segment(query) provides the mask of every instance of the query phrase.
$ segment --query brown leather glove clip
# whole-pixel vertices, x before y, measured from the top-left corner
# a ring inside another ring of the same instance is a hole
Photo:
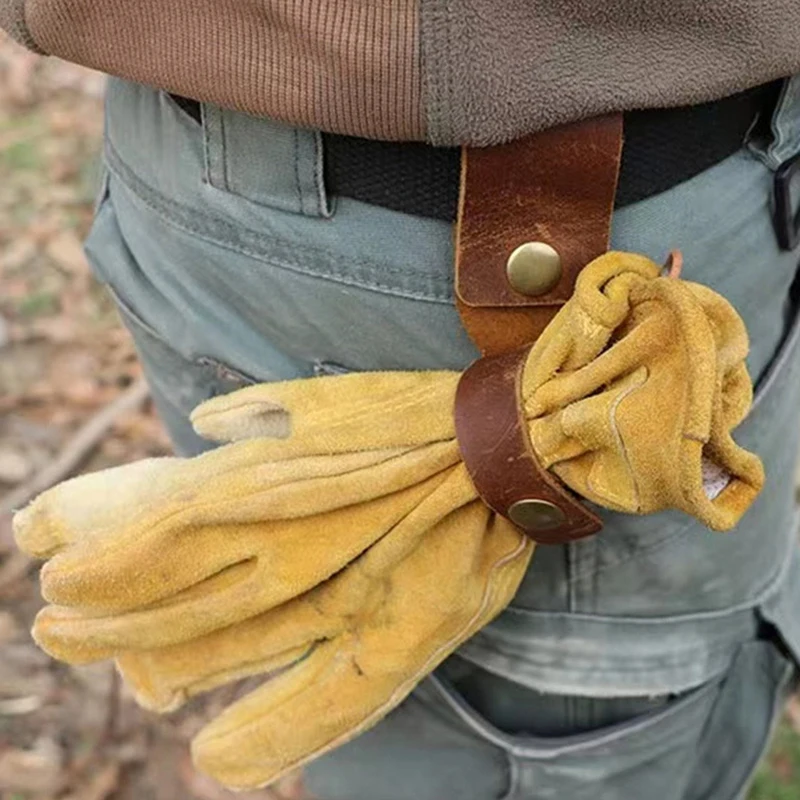
[[[614,115],[553,129],[500,146],[462,150],[461,190],[456,245],[456,302],[464,327],[484,355],[463,374],[457,394],[455,414],[457,435],[463,457],[479,495],[493,510],[514,522],[538,543],[561,543],[590,535],[601,529],[601,521],[539,464],[529,442],[518,386],[526,352],[572,293],[577,275],[586,264],[607,250],[622,147],[622,116]]]

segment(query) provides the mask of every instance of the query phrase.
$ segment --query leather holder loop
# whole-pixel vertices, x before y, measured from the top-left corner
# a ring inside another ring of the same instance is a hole
[[[607,250],[622,148],[622,115],[613,115],[541,132],[507,144],[485,148],[463,148],[455,265],[456,304],[464,327],[484,356],[464,372],[458,387],[455,412],[457,436],[465,464],[479,494],[492,510],[514,522],[538,543],[564,543],[593,534],[602,528],[601,521],[539,464],[530,442],[521,402],[521,375],[528,350],[563,304],[571,297],[579,270]],[[554,254],[561,271],[555,273],[556,282],[516,282],[518,288],[534,287],[528,295],[516,291],[509,277],[509,256],[525,243],[534,243],[530,251]]]
[[[463,149],[455,268],[456,298],[463,325],[483,354],[490,355],[509,351],[535,341],[557,311],[571,296],[578,273],[592,260],[607,251],[622,148],[622,115],[612,115],[540,132],[503,145]],[[551,290],[533,297],[515,292],[505,271],[509,256],[519,245],[534,241],[552,246],[561,257],[562,277]]]
[[[464,372],[457,388],[455,408],[455,426],[462,457],[477,491],[485,503],[497,513],[518,524],[530,538],[541,544],[558,544],[582,538],[600,531],[602,522],[539,464],[530,442],[521,396],[522,375],[529,347],[511,353],[478,359]],[[521,527],[514,518],[513,508],[532,501],[545,509],[555,509],[556,513],[540,520],[544,525]]]

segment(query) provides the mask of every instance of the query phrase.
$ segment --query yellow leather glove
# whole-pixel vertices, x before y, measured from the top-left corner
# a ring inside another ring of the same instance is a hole
[[[573,296],[535,343],[528,358],[522,387],[532,444],[542,466],[552,470],[576,493],[609,509],[646,515],[669,507],[685,511],[716,531],[733,527],[757,497],[765,479],[759,458],[736,445],[730,433],[745,417],[752,403],[752,386],[745,364],[749,340],[742,320],[726,299],[700,284],[660,276],[660,269],[644,257],[612,252],[589,265],[579,276]]]
[[[142,703],[164,711],[213,686],[289,665],[287,670],[228,709],[199,735],[192,748],[199,767],[237,789],[262,785],[358,733],[397,705],[423,676],[511,601],[533,547],[516,529],[487,511],[476,496],[455,442],[452,411],[457,373],[366,373],[253,387],[203,404],[192,417],[199,433],[233,443],[197,458],[148,461],[74,479],[45,493],[15,518],[16,537],[24,551],[50,559],[42,571],[42,593],[51,604],[37,618],[33,635],[48,652],[74,664],[113,656]],[[610,253],[585,268],[572,298],[531,350],[522,390],[535,451],[571,488],[614,509],[641,513],[677,507],[716,527],[731,527],[745,511],[764,482],[759,460],[734,444],[729,433],[750,407],[750,386],[744,366],[747,338],[737,314],[724,300],[705,288],[659,276],[659,267],[638,255]],[[716,476],[713,492],[703,481],[703,470]]]

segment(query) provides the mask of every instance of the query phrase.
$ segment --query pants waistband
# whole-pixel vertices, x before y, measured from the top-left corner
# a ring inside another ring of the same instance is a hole
[[[758,125],[767,127],[782,87],[782,81],[775,81],[714,102],[680,108],[633,111],[624,115],[624,144],[616,206],[620,208],[671,188],[723,160],[742,147],[749,133]],[[320,133],[324,154],[324,181],[329,193],[403,212],[453,222],[457,215],[460,169],[460,149],[435,147],[417,142],[387,142],[334,134]],[[203,107],[197,101],[172,95],[175,102],[198,123],[203,122]]]

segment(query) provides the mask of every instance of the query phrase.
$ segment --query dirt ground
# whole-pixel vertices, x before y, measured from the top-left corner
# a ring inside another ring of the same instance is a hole
[[[169,443],[150,406],[132,346],[103,290],[93,282],[80,245],[91,220],[102,129],[102,75],[27,53],[0,35],[0,800],[249,800],[300,796],[291,780],[277,791],[231,794],[192,770],[187,742],[202,723],[232,701],[232,692],[224,692],[166,719],[137,709],[108,664],[73,670],[52,660],[36,648],[27,632],[39,607],[36,566],[14,550],[10,532],[10,512],[47,485],[76,473],[169,452]],[[793,703],[767,762],[754,785],[751,800],[797,800],[800,793],[800,708]]]

